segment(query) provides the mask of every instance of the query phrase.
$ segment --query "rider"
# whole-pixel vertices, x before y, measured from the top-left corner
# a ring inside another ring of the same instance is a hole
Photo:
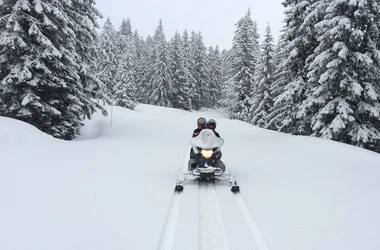
[[[194,130],[192,138],[193,137],[194,137],[198,136],[201,131],[206,128],[206,119],[204,117],[200,117],[199,119],[198,117],[197,124],[197,128]]]
[[[221,168],[224,172],[225,170],[225,165],[221,160],[222,154],[220,150],[219,150],[214,153],[215,157],[215,167]],[[220,138],[220,134],[219,133],[215,131],[217,123],[216,122],[214,119],[209,119],[207,122],[207,128],[212,130],[216,136]]]
[[[215,131],[216,127],[216,121],[213,119],[209,119],[207,122],[207,128],[212,130],[216,136],[220,138],[220,137],[219,133]]]
[[[201,117],[197,119],[197,127],[194,131],[192,137],[194,137],[198,136],[201,131],[206,128],[206,119],[203,117]],[[192,147],[190,153],[190,158],[188,164],[188,170],[190,171],[196,167],[198,161],[198,157],[196,153],[194,151]]]

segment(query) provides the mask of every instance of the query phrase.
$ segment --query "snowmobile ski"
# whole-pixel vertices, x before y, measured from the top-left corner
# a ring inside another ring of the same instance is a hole
[[[208,167],[206,168],[198,168],[188,172],[180,173],[175,187],[175,191],[178,192],[182,192],[184,189],[184,185],[189,182],[192,181],[218,182],[228,183],[231,187],[231,192],[235,193],[240,192],[240,188],[237,183],[237,182],[234,178],[230,173],[224,173],[221,169],[212,167]]]

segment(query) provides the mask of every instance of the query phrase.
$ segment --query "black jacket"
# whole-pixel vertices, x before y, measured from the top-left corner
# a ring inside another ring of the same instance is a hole
[[[199,133],[204,129],[202,128],[198,128],[194,130],[192,137],[195,137],[199,135]]]
[[[195,137],[199,135],[199,133],[204,129],[202,128],[198,128],[194,130],[192,137]],[[220,137],[219,133],[212,129],[213,133],[214,131],[215,136],[219,137],[220,139]]]
[[[220,137],[219,133],[214,130],[212,130],[216,136],[220,138]]]

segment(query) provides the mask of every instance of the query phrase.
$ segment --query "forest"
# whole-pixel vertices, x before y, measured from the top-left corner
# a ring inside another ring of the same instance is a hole
[[[380,153],[380,7],[378,1],[370,0],[333,1],[329,0],[286,0],[282,3],[286,11],[280,38],[275,43],[269,23],[263,37],[259,36],[257,25],[249,10],[237,22],[232,48],[220,50],[217,45],[205,46],[202,32],[183,30],[175,33],[168,39],[164,31],[164,24],[160,19],[154,35],[143,37],[134,29],[128,16],[116,29],[108,17],[102,28],[97,25],[102,12],[97,9],[94,0],[42,0],[38,1],[18,0],[0,0],[0,115],[24,121],[57,138],[70,140],[79,135],[85,119],[90,119],[93,113],[100,109],[106,116],[105,105],[113,105],[133,109],[139,103],[170,107],[189,111],[210,108],[219,110],[232,119],[237,119],[263,128],[295,135],[313,136],[349,144]]]

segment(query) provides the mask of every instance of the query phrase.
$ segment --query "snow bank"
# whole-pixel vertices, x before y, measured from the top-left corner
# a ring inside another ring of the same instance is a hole
[[[0,116],[0,141],[19,139],[35,139],[43,137],[50,137],[33,126],[27,123],[18,120]]]

